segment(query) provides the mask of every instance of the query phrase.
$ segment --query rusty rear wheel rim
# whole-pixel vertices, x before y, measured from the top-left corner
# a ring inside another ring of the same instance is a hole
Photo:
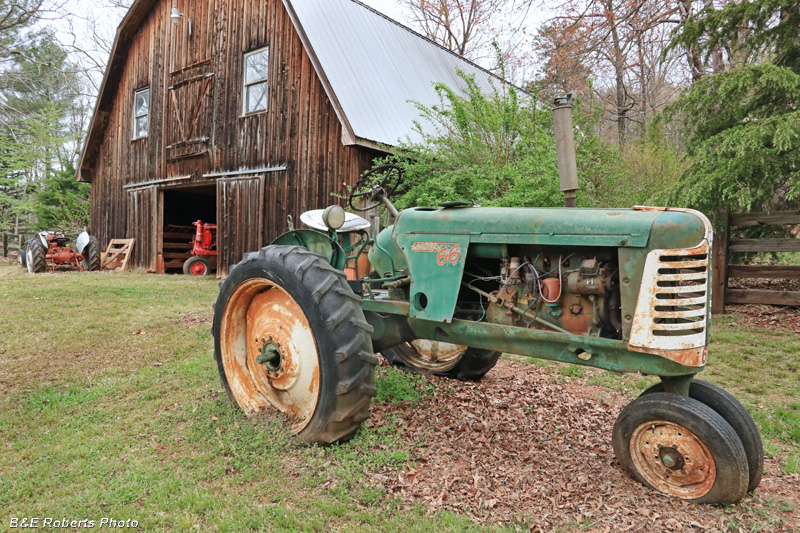
[[[319,354],[311,327],[302,308],[286,290],[268,278],[251,278],[237,286],[226,303],[220,326],[221,359],[231,392],[243,411],[249,415],[273,407],[286,414],[292,421],[291,431],[296,434],[308,425],[316,409],[320,388]]]
[[[685,499],[695,499],[703,497],[712,489],[716,480],[716,466],[712,455],[704,443],[692,432],[679,424],[663,420],[655,420],[641,424],[634,430],[630,440],[630,455],[635,468],[646,482],[663,493]]]
[[[396,352],[408,365],[417,369],[432,372],[445,372],[455,367],[462,359],[468,348],[467,346],[423,339],[418,339],[395,347]]]

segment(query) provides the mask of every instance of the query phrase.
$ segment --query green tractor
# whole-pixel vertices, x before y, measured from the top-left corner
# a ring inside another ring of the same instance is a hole
[[[479,207],[467,202],[448,202],[436,208],[418,207],[398,212],[390,200],[403,178],[399,169],[388,164],[364,176],[352,191],[348,204],[357,211],[385,206],[394,223],[372,236],[357,219],[354,231],[341,232],[347,214],[339,205],[326,209],[316,229],[293,229],[260,251],[247,254],[221,285],[214,316],[215,357],[224,388],[247,414],[275,407],[290,417],[292,432],[308,443],[331,443],[350,439],[369,415],[377,353],[409,369],[460,379],[479,379],[493,367],[503,352],[622,372],[659,376],[661,381],[622,409],[613,429],[613,446],[618,462],[643,484],[665,494],[700,503],[721,504],[737,502],[758,486],[763,470],[762,438],[748,413],[735,398],[719,387],[694,378],[707,364],[712,230],[706,216],[692,210],[643,207],[628,209],[512,208]],[[366,248],[373,271],[344,275],[348,258],[352,264]]]

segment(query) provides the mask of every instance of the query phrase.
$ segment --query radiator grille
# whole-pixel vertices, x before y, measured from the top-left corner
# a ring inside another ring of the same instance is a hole
[[[692,249],[672,250],[653,250],[648,254],[630,338],[630,345],[644,348],[674,350],[700,347],[706,345],[706,337],[709,294],[709,246],[705,241],[701,246]]]

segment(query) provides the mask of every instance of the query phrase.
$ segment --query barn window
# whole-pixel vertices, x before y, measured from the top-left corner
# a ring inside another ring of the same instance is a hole
[[[267,93],[268,59],[269,59],[268,48],[262,48],[245,54],[244,85],[244,113],[247,114],[266,110],[267,106]]]
[[[143,138],[148,136],[149,126],[149,107],[150,93],[149,88],[134,91],[133,133],[133,139]]]

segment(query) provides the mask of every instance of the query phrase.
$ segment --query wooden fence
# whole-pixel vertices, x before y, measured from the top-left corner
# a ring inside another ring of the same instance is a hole
[[[724,313],[726,304],[753,304],[800,305],[800,292],[750,289],[728,289],[728,278],[771,279],[800,279],[800,265],[747,265],[729,264],[729,254],[735,252],[800,252],[800,238],[731,239],[731,229],[775,225],[800,225],[800,210],[794,211],[768,213],[741,213],[728,215],[721,230],[716,232],[713,249],[712,297],[712,313]]]
[[[24,243],[29,239],[29,235],[17,234],[3,233],[2,242],[2,255],[4,258],[8,257],[10,251],[15,248],[21,248]]]

